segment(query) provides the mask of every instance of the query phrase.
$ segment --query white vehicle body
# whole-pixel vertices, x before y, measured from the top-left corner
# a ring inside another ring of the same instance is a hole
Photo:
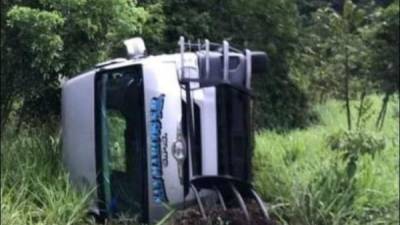
[[[207,51],[187,52],[176,54],[113,60],[99,64],[92,70],[74,77],[63,84],[62,97],[63,157],[72,181],[78,188],[87,190],[96,189],[93,195],[95,210],[107,214],[117,213],[123,208],[136,207],[134,201],[127,200],[130,195],[123,194],[118,188],[133,192],[135,201],[139,202],[134,212],[138,212],[142,221],[153,223],[167,213],[164,203],[177,206],[194,199],[188,184],[191,179],[198,176],[229,175],[246,181],[250,181],[252,143],[250,129],[250,114],[249,97],[229,88],[219,87],[194,81],[212,75],[216,80],[227,79],[245,88],[250,86],[249,67],[244,54],[230,53],[230,57],[237,59],[235,66],[222,74],[222,53],[211,52]],[[176,150],[183,147],[187,152],[187,128],[185,114],[186,94],[181,82],[183,77],[192,79],[190,92],[194,111],[192,116],[195,134],[192,147],[183,161],[179,161],[182,153]],[[112,142],[112,123],[114,114],[119,116],[116,121],[125,121],[121,136],[125,137],[124,142]],[[116,165],[110,163],[114,156],[112,150],[115,143],[115,149],[119,149],[124,165],[115,171]],[[214,57],[214,61],[204,61],[205,57]],[[229,100],[231,95],[234,101]]]

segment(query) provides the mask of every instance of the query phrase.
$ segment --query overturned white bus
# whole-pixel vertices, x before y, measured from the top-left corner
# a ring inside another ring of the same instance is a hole
[[[263,215],[267,218],[268,214],[263,203],[251,186],[251,161],[253,150],[253,133],[251,121],[251,76],[256,73],[262,73],[266,70],[267,56],[264,52],[240,51],[232,47],[225,41],[221,44],[211,43],[207,40],[195,44],[179,39],[180,53],[152,56],[146,54],[144,43],[139,37],[125,41],[129,57],[111,60],[97,65],[91,70],[74,77],[63,84],[62,95],[63,157],[73,183],[79,188],[96,190],[93,196],[93,211],[103,218],[121,215],[136,218],[142,222],[154,223],[167,213],[164,203],[176,207],[196,201],[203,217],[207,217],[207,211],[202,201],[208,197],[224,208],[233,202],[242,209],[247,220],[251,225],[251,218],[246,207],[246,199],[251,198],[257,202]]]

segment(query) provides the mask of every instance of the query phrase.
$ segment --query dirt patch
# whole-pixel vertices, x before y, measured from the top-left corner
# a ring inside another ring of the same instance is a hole
[[[216,208],[206,210],[207,219],[203,219],[197,207],[192,207],[185,210],[177,212],[173,219],[167,225],[247,225],[246,220],[244,215],[240,208],[229,208],[226,210],[224,210],[220,207],[214,207]],[[273,220],[267,221],[261,213],[258,206],[253,202],[249,202],[251,203],[247,203],[247,207],[250,214],[251,220],[250,225],[277,225]]]

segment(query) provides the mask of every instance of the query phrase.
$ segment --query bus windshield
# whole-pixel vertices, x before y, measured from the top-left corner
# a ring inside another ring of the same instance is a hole
[[[143,205],[147,202],[146,183],[146,149],[144,107],[144,99],[141,66],[130,67],[98,73],[96,79],[96,130],[98,139],[96,142],[96,147],[98,171],[100,175],[100,198],[103,202],[103,207],[107,214],[117,216],[125,215],[130,217],[141,218],[147,214],[142,210],[147,208]]]

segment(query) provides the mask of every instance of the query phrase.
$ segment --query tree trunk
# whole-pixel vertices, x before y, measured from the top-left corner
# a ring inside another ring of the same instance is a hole
[[[357,123],[356,124],[357,129],[361,128],[360,127],[361,117],[363,116],[364,112],[364,102],[366,95],[366,90],[364,89],[361,95],[360,99],[360,103],[358,111]]]
[[[384,121],[384,119],[386,115],[387,107],[390,96],[390,93],[388,92],[387,91],[382,101],[382,106],[379,114],[375,125],[377,129],[382,129]]]
[[[349,69],[349,65],[348,59],[349,61],[348,55],[348,51],[346,46],[345,48],[345,93],[346,109],[347,121],[348,129],[350,130],[352,129],[351,112],[350,105],[349,86],[350,78]]]
[[[387,105],[388,105],[386,101],[385,104],[383,114],[381,120],[381,122],[378,129],[381,130],[382,130],[386,114],[387,110]]]

